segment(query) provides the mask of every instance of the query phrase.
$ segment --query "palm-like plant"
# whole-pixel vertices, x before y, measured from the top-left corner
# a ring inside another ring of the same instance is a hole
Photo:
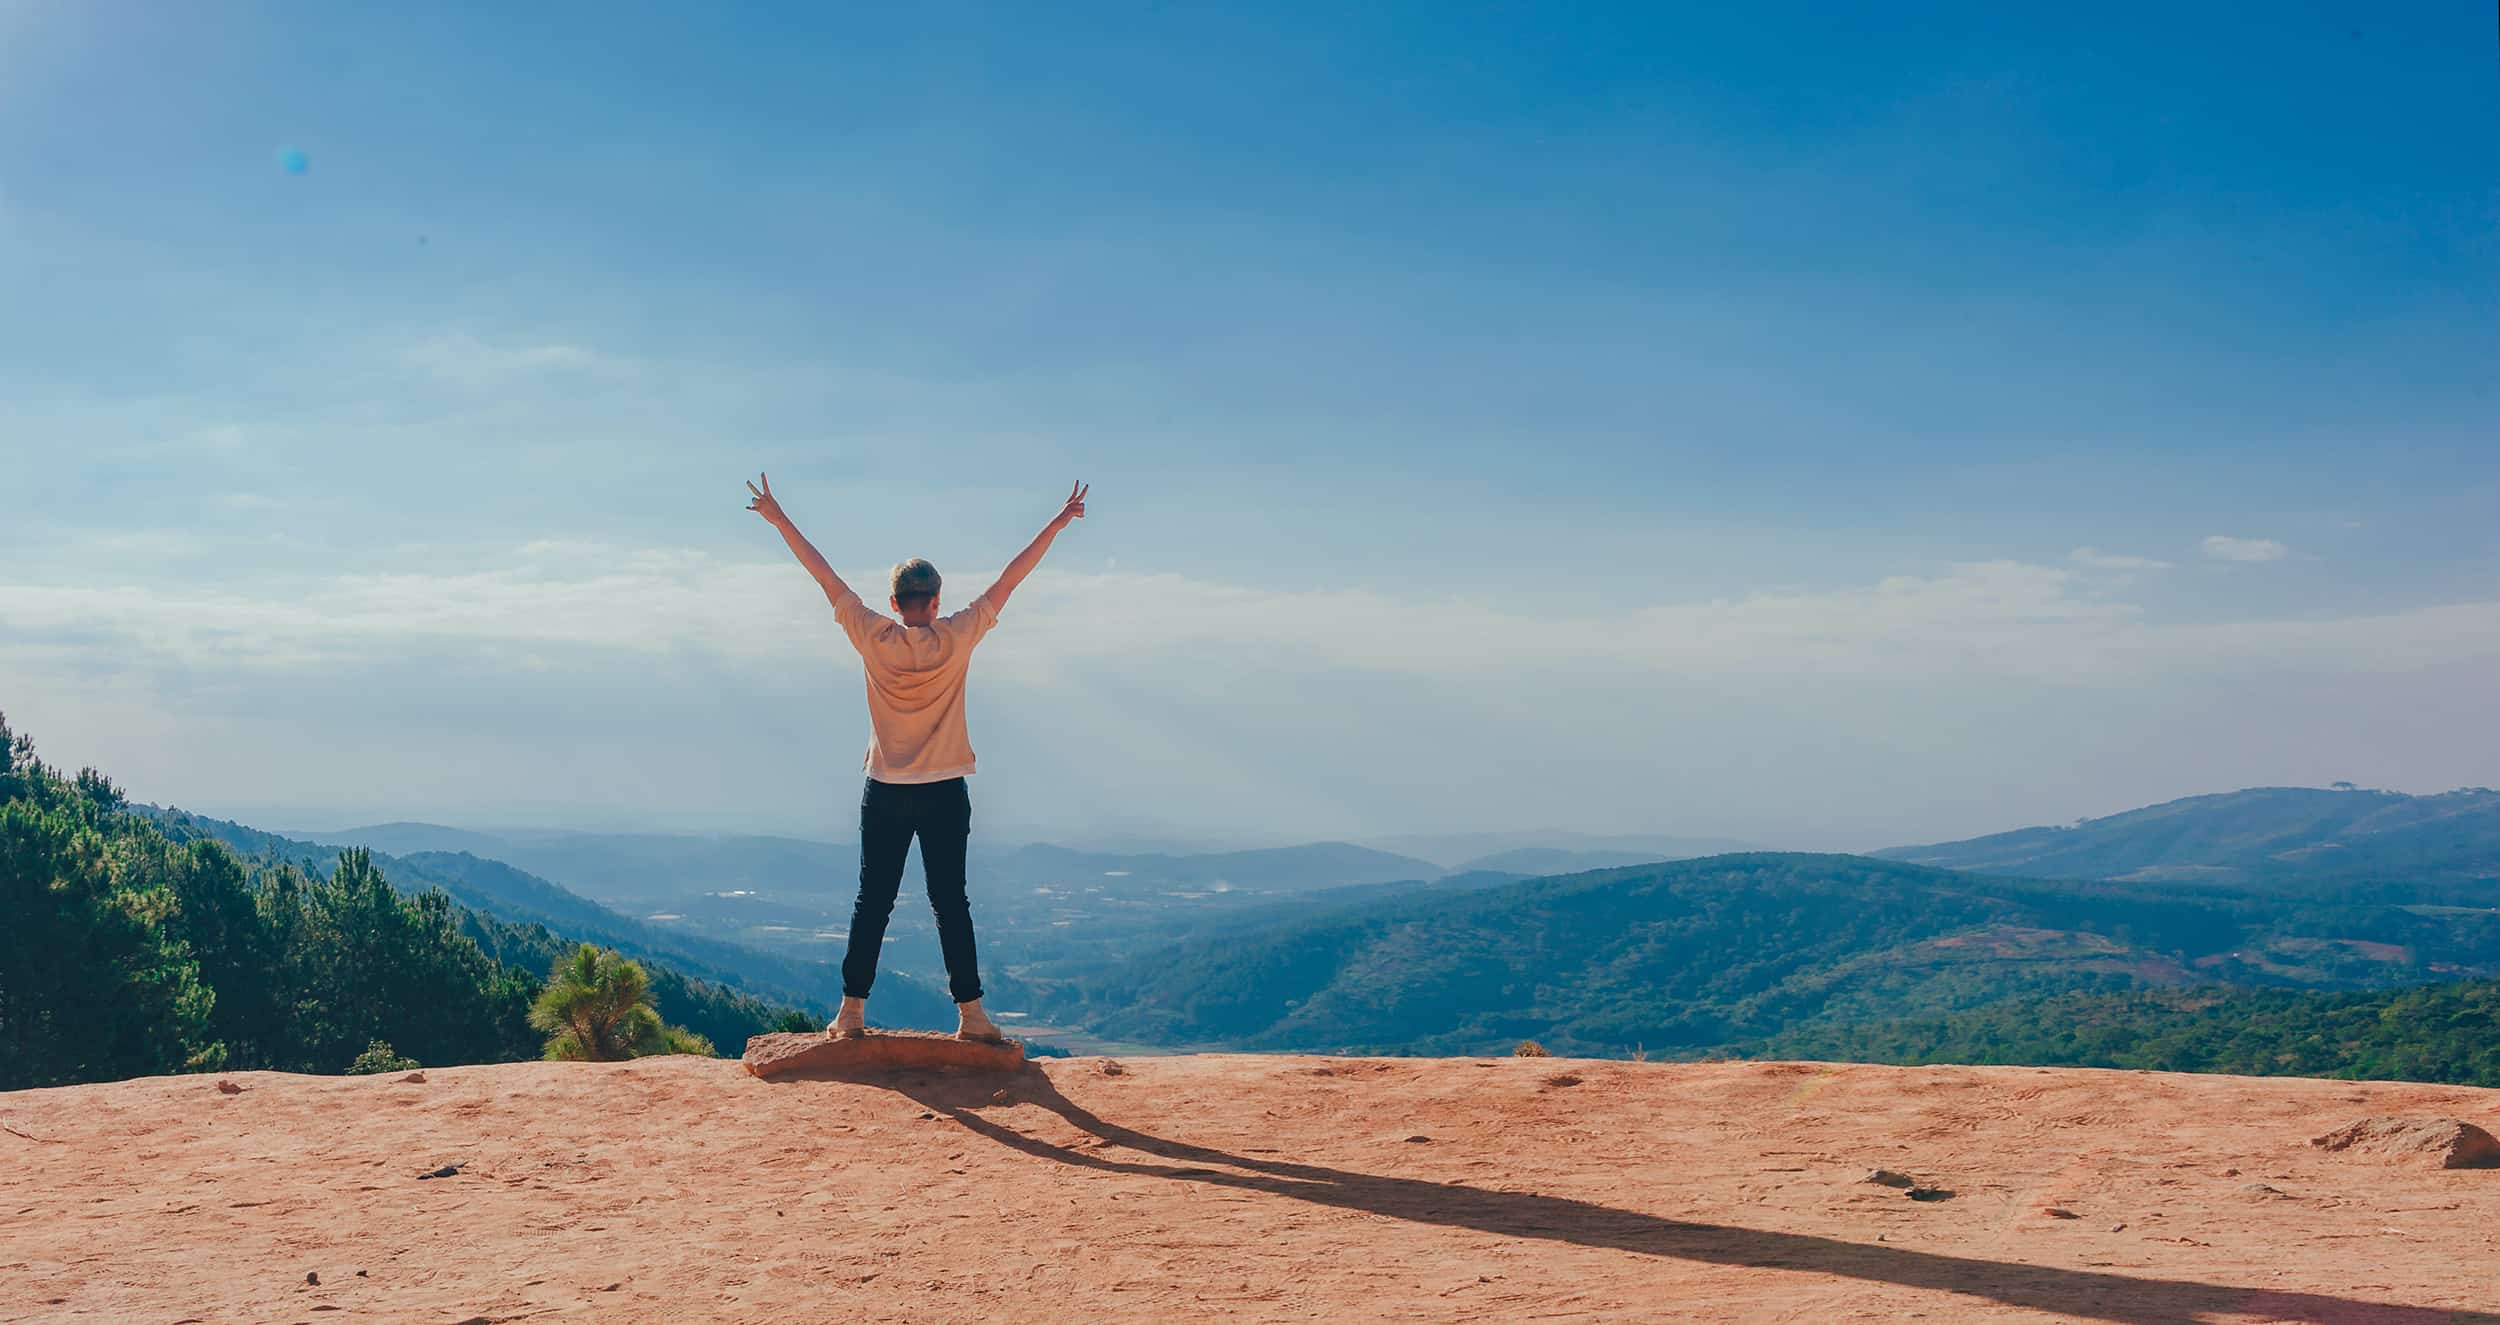
[[[571,1061],[616,1061],[669,1050],[668,1033],[656,1010],[643,968],[615,952],[584,943],[556,962],[547,984],[534,1001],[529,1018],[533,1027],[548,1034],[544,1058]]]

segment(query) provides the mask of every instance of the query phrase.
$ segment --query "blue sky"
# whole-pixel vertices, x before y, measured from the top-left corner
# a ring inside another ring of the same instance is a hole
[[[917,553],[977,585],[1081,473],[1097,499],[985,655],[974,730],[1002,831],[1148,827],[1295,838],[1484,826],[1706,832],[1861,846],[2058,819],[2229,785],[2350,779],[2414,789],[2499,781],[2500,121],[2491,14],[2466,6],[2095,7],[1551,6],[771,8],[0,4],[0,706],[56,760],[104,764],[145,797],[320,826],[366,816],[838,830],[864,722],[840,638],[737,495],[761,467],[836,564],[862,572]]]

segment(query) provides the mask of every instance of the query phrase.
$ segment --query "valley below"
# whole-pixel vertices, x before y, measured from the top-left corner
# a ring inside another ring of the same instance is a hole
[[[2276,787],[2190,798],[2077,824],[1862,855],[1768,852],[1701,838],[1497,834],[1200,852],[975,843],[973,896],[991,1005],[1039,1046],[1062,1052],[1293,1051],[1498,1054],[1531,1039],[1556,1052],[1605,1057],[1806,1056],[2393,1075],[2488,1084],[2500,1080],[2500,1050],[2478,1047],[2500,998],[2500,799],[2475,788],[2435,796]],[[289,840],[211,824],[235,847],[310,860],[347,845],[390,851],[402,887],[448,886],[460,903],[511,922],[535,922],[822,1015],[836,996],[856,856],[848,845],[788,838],[465,830],[401,822]],[[874,1016],[892,1026],[950,1026],[935,938],[910,878],[889,931]]]

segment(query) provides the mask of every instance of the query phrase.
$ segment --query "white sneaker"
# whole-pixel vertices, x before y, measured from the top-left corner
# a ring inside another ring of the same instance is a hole
[[[865,1016],[865,999],[846,996],[843,1001],[832,1024],[828,1027],[827,1034],[833,1039],[846,1039],[861,1038],[866,1035]]]
[[[962,1040],[996,1044],[1003,1044],[1007,1040],[1001,1030],[984,1011],[979,998],[958,1004],[959,1026],[954,1036]]]

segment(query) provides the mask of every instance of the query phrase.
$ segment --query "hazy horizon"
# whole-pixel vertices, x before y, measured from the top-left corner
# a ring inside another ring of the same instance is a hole
[[[1009,6],[887,12],[81,6],[0,0],[0,708],[51,762],[106,768],[138,798],[262,821],[643,824],[845,838],[867,731],[856,664],[817,591],[743,502],[759,468],[831,561],[879,602],[882,566],[928,555],[958,604],[1041,525],[1072,478],[1094,482],[1090,513],[1018,594],[974,665],[977,832],[1006,838],[1369,839],[1481,826],[1724,837],[1833,850],[1945,840],[2255,785],[2353,783],[2427,791],[2500,783],[2500,148],[2489,13],[2276,7],[2264,24],[2152,5],[2069,11],[1424,7],[1045,15]]]
[[[298,807],[172,803],[134,796],[138,800],[300,839],[314,839],[396,824],[419,824],[487,835],[514,834],[655,835],[693,837],[784,837],[854,846],[858,831],[854,818],[831,818],[819,825],[742,824],[734,820],[664,820],[593,810],[575,818],[509,814],[484,818],[413,815],[343,815]],[[1043,844],[1119,854],[1231,852],[1342,841],[1395,853],[1432,857],[1431,851],[1409,851],[1400,844],[1419,839],[1499,838],[1506,841],[1473,854],[1489,854],[1517,844],[1599,844],[1628,839],[1717,840],[1727,835],[1700,833],[1601,833],[1533,827],[1493,830],[1473,827],[1360,834],[1317,838],[1258,831],[1249,826],[1157,827],[984,822],[980,835],[988,847]],[[1741,840],[1768,849],[1849,849],[1841,847]]]
[[[2148,800],[2057,820],[1984,825],[1931,838],[1866,840],[1840,838],[1808,828],[1761,836],[1667,831],[1609,833],[1549,827],[1411,829],[1315,838],[1225,825],[1141,827],[1093,824],[985,823],[981,834],[987,849],[1042,844],[1113,854],[1200,854],[1289,847],[1336,841],[1452,864],[1525,844],[1600,850],[1646,840],[1679,843],[1725,842],[1719,849],[1861,853],[1987,836],[2030,828],[2062,826],[2159,804]],[[846,846],[856,843],[856,823],[838,815],[817,824],[655,818],[593,807],[576,817],[520,812],[506,806],[485,817],[344,813],[299,807],[175,803],[134,796],[139,800],[298,839],[319,840],[386,826],[416,824],[486,835],[650,835],[676,837],[783,837]],[[2462,784],[2458,787],[2421,789],[2356,786],[2355,790],[2423,797],[2485,788]],[[1436,850],[1418,843],[1488,839],[1480,848]],[[2259,789],[2253,785],[2191,795],[2217,795]]]

